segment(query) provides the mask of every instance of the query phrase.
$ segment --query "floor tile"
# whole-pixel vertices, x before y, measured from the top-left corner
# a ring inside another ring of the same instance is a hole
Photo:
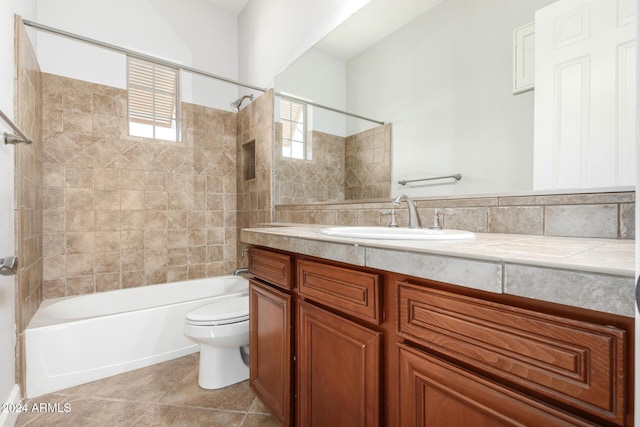
[[[132,420],[136,419],[145,413],[148,409],[150,404],[141,402],[121,401],[98,399],[76,398],[72,397],[64,402],[68,404],[68,410],[63,410],[60,412],[47,412],[43,413],[24,425],[31,427],[68,427],[72,426],[103,427],[115,426],[122,427],[131,425]],[[18,425],[23,425],[21,422],[22,414],[18,421]],[[28,415],[35,415],[31,411]]]
[[[27,408],[32,410],[20,414],[16,425],[22,427],[90,427],[115,426],[120,427],[169,426],[186,427],[279,426],[250,388],[248,380],[219,390],[206,390],[198,387],[198,353],[187,356],[35,398],[26,402]]]
[[[222,389],[212,390],[207,390],[203,389],[198,386],[198,372],[194,371],[181,383],[173,390],[168,393],[161,399],[161,403],[177,405],[248,412],[255,398],[255,396],[248,384],[248,380]]]
[[[280,424],[273,419],[270,415],[266,414],[253,414],[249,413],[251,414],[247,414],[246,418],[243,423],[241,427],[280,427]]]
[[[75,395],[153,402],[157,402],[167,393],[173,389],[191,373],[197,370],[198,356],[192,355],[125,373],[87,384],[76,388]]]
[[[203,426],[218,427],[216,426],[225,427],[240,426],[245,417],[245,413],[185,407],[154,404],[152,408],[131,424],[132,427],[180,426],[189,427],[198,427]]]

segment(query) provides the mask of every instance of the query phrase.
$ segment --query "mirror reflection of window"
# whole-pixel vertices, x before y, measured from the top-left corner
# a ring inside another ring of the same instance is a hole
[[[282,125],[282,155],[285,157],[300,159],[307,159],[306,134],[306,121],[305,104],[299,103],[285,99],[280,99],[280,118]]]

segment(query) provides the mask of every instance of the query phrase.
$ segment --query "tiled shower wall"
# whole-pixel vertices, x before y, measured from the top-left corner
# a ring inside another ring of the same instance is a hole
[[[236,213],[236,114],[183,103],[183,141],[178,143],[127,136],[127,92],[123,90],[43,73],[44,185],[43,209],[44,239],[44,272],[43,293],[45,298],[94,292],[227,274],[236,267],[237,224]]]
[[[344,200],[345,196],[345,138],[317,131],[311,131],[311,160],[307,160],[283,157],[281,139],[279,130],[282,126],[277,122],[274,179],[275,179],[274,198],[277,204],[305,203],[332,200]]]
[[[16,379],[24,391],[24,362],[20,356],[23,352],[23,333],[42,300],[43,254],[42,241],[42,185],[43,173],[41,127],[42,109],[41,105],[42,93],[41,72],[33,49],[21,20],[16,17],[16,63],[17,67],[16,102],[16,123],[34,142],[30,144],[15,144],[15,170],[16,204],[15,209],[16,251],[19,261],[16,295],[16,307],[18,343]]]
[[[433,220],[435,208],[448,208],[452,214],[443,216],[442,227],[487,233],[509,233],[556,236],[635,239],[635,191],[614,192],[567,194],[450,198],[415,198],[423,226],[429,226]],[[387,201],[375,201],[275,206],[275,221],[286,223],[303,223],[308,224],[386,226],[391,221],[388,213],[391,206],[391,198]],[[408,224],[408,210],[405,203],[396,211],[401,227]]]
[[[346,137],[345,142],[345,200],[359,200],[385,197],[390,193],[391,167],[391,124],[386,124]]]
[[[239,228],[254,227],[261,223],[272,222],[272,177],[273,157],[272,153],[273,133],[273,91],[269,90],[242,109],[237,115],[237,145],[236,154],[238,161],[237,186],[238,192],[238,206],[237,219]],[[241,250],[239,239],[239,233],[237,233],[237,255],[240,264],[246,266],[248,262]],[[253,146],[253,156],[247,156],[246,145]],[[246,177],[244,171],[251,168],[253,173]],[[228,216],[236,214],[229,211]]]
[[[280,123],[277,122],[275,139],[274,198],[276,205],[364,199],[384,197],[390,190],[391,125],[387,124],[346,137],[342,137],[314,130],[311,134],[311,160],[295,159],[282,157]]]

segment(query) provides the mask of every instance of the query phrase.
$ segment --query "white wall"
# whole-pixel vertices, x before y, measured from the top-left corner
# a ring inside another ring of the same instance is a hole
[[[238,17],[239,39],[239,80],[262,87],[272,87],[274,77],[281,72],[292,62],[370,0],[273,0],[269,1],[259,0],[251,0]]]
[[[35,0],[5,0],[0,8],[0,59],[0,89],[0,110],[14,120],[15,70],[14,39],[14,13],[26,18],[35,17]],[[16,340],[15,329],[15,276],[0,276],[0,368],[0,403],[13,402],[19,398],[19,391],[15,381],[15,344]],[[10,145],[5,145],[3,140],[0,144],[0,201],[0,258],[15,255],[14,232],[14,147]],[[18,413],[0,413],[0,426],[10,426],[14,424]],[[4,122],[0,122],[0,133],[11,131]]]
[[[205,0],[115,0],[104,2],[77,0],[37,0],[37,22],[52,27],[150,55],[232,79],[237,81],[238,67],[237,17],[233,14],[216,7]],[[45,72],[126,89],[126,58],[122,55],[38,31],[38,58],[41,68]],[[237,98],[238,90],[235,85],[217,82],[207,78],[191,78],[191,74],[184,74],[181,83],[182,100],[221,109],[229,109],[229,103]]]
[[[516,2],[501,0],[485,0],[481,5],[475,0],[448,0],[415,20],[370,49],[350,60],[347,65],[348,111],[389,122],[393,125],[392,194],[403,193],[416,196],[477,193],[518,191],[532,188],[533,119],[533,92],[512,95],[512,35],[515,28],[533,21],[535,10],[551,2],[547,0]],[[452,174],[463,173],[463,180],[455,184],[427,186],[411,188],[398,186],[398,179],[410,179]]]

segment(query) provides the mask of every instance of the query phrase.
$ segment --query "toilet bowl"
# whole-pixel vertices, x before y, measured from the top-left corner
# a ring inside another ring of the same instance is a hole
[[[249,378],[248,355],[249,333],[249,296],[239,296],[220,300],[196,308],[188,312],[185,317],[184,334],[190,340],[200,345],[199,373],[198,382],[200,387],[207,389],[219,389],[245,380]]]

